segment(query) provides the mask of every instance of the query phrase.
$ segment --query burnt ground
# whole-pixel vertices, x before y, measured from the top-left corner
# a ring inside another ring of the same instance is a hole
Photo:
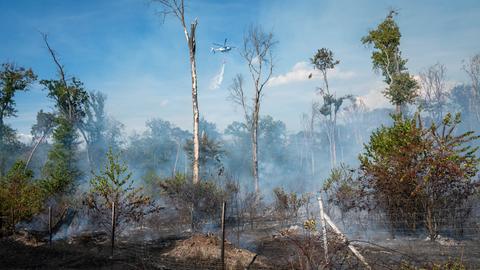
[[[19,238],[12,237],[0,239],[0,269],[222,269],[221,262],[218,258],[183,258],[176,256],[169,256],[168,252],[172,251],[180,243],[188,237],[184,236],[172,236],[151,241],[144,241],[137,243],[120,239],[116,244],[114,256],[111,256],[110,242],[89,239],[63,240],[54,241],[52,247],[44,242],[35,244],[31,242],[25,243]],[[272,269],[269,267],[257,267],[253,265],[252,269]]]
[[[51,247],[46,243],[42,243],[38,246],[27,245],[18,238],[4,238],[0,240],[0,269],[221,269],[221,264],[219,259],[206,253],[207,257],[195,253],[193,258],[184,253],[179,253],[175,256],[175,248],[180,247],[184,250],[193,244],[208,245],[201,241],[211,242],[218,246],[218,241],[210,239],[215,236],[200,237],[195,243],[188,242],[189,235],[174,235],[153,240],[132,241],[131,239],[118,239],[114,257],[110,257],[110,244],[107,235],[95,235],[94,239],[90,237],[80,237],[76,239],[60,240],[55,241]],[[403,261],[418,267],[428,267],[433,262],[439,263],[451,260],[460,260],[469,269],[480,269],[480,242],[472,240],[433,242],[418,238],[403,238],[392,240],[386,239],[372,243],[351,240],[374,269],[398,269]],[[250,269],[305,269],[305,264],[298,260],[300,253],[298,247],[292,243],[291,238],[274,235],[271,230],[261,230],[245,231],[239,237],[243,242],[236,243],[234,233],[227,235],[233,242],[232,247],[238,245],[247,246],[251,251],[244,251],[253,254],[258,254],[257,260]],[[331,244],[330,249],[332,261],[329,266],[333,269],[361,269],[362,266],[344,246],[337,246],[337,251]],[[245,269],[245,266],[240,265],[229,265],[227,269]],[[317,243],[316,249],[314,253],[322,255],[321,244]],[[250,257],[244,260],[250,261]]]

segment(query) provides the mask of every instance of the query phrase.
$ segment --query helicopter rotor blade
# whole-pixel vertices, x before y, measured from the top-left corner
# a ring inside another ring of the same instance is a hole
[[[212,44],[217,46],[224,47],[223,45],[216,43],[212,43]]]

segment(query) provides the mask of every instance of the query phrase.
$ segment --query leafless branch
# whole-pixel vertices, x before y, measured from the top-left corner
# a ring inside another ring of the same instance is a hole
[[[243,111],[245,120],[247,124],[247,126],[251,126],[249,124],[251,120],[250,118],[251,112],[251,107],[248,105],[246,100],[247,98],[244,91],[244,80],[242,75],[241,74],[237,74],[234,79],[232,84],[229,89],[230,90],[229,99],[233,102],[241,107]]]
[[[64,66],[60,64],[59,60],[58,59],[54,50],[53,50],[48,42],[48,37],[46,33],[41,33],[42,37],[47,48],[54,62],[57,67],[62,82],[65,87],[67,87],[66,78],[66,76],[64,70]]]
[[[255,89],[260,97],[265,86],[270,79],[273,72],[274,64],[273,54],[272,52],[273,48],[277,42],[273,39],[273,32],[265,33],[261,27],[257,26],[251,26],[245,36],[241,53],[242,56],[247,62],[252,79],[254,81]]]

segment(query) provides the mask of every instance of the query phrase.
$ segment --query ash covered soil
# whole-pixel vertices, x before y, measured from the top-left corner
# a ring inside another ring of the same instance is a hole
[[[38,242],[19,236],[0,239],[0,269],[222,269],[220,261],[220,239],[212,234],[174,235],[153,240],[134,241],[120,238],[118,240],[113,258],[111,257],[110,242],[107,234],[87,232],[73,238],[55,241],[51,247],[45,242]],[[362,242],[353,243],[365,257],[374,269],[399,269],[401,263],[407,261],[414,265],[425,267],[426,262],[440,262],[455,258],[461,258],[467,269],[480,269],[480,246],[478,241],[436,242],[426,241],[422,239],[398,239],[383,242],[379,245]],[[230,242],[225,243],[227,269],[304,269],[294,261],[299,252],[289,239],[271,235],[266,232],[261,235],[257,232],[242,235],[242,239],[253,239],[249,242],[243,244],[248,246],[250,250],[238,248]],[[342,251],[343,256],[332,255],[337,261],[332,262],[331,269],[362,269],[362,265],[357,262],[348,252]],[[344,258],[350,259],[354,263],[345,263]]]
[[[115,248],[115,253],[112,258],[111,254],[110,243],[106,234],[102,235],[97,234],[93,236],[85,234],[72,239],[54,241],[52,246],[18,236],[0,239],[0,269],[222,269],[220,258],[220,244],[221,240],[217,237],[209,234],[194,235],[190,237],[182,236],[173,236],[150,241],[144,241],[140,243],[119,240]],[[227,269],[245,269],[249,264],[251,269],[274,269],[268,263],[266,258],[259,256],[251,263],[256,254],[247,250],[233,247],[228,241],[225,245],[225,254]]]

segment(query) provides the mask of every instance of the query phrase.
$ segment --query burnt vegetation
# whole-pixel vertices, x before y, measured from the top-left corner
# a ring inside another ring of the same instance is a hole
[[[246,28],[240,55],[248,75],[236,74],[230,87],[230,100],[241,110],[242,122],[232,122],[222,133],[215,124],[201,117],[198,105],[196,58],[196,29],[201,26],[196,18],[189,26],[183,0],[153,0],[152,5],[158,7],[164,19],[178,19],[186,37],[192,79],[193,134],[166,120],[150,119],[144,132],[126,135],[123,124],[105,112],[106,94],[88,90],[80,79],[70,75],[45,33],[41,37],[57,75],[53,78],[39,80],[33,70],[10,63],[2,64],[0,74],[0,268],[29,269],[79,268],[148,269],[472,269],[480,267],[480,216],[479,169],[480,53],[466,60],[463,69],[469,81],[449,87],[446,81],[447,67],[438,63],[424,70],[417,80],[408,70],[400,49],[400,32],[394,11],[358,42],[370,46],[372,66],[383,78],[385,85],[383,93],[395,109],[368,109],[362,99],[352,94],[336,95],[337,86],[327,76],[341,63],[330,49],[312,47],[311,74],[305,74],[305,78],[320,80],[310,111],[303,114],[304,131],[288,132],[283,122],[261,112],[261,106],[275,70],[275,49],[278,44],[274,34],[257,25]],[[40,110],[32,127],[30,142],[21,142],[17,133],[4,119],[16,117],[15,94],[31,90],[37,81],[55,107]]]

